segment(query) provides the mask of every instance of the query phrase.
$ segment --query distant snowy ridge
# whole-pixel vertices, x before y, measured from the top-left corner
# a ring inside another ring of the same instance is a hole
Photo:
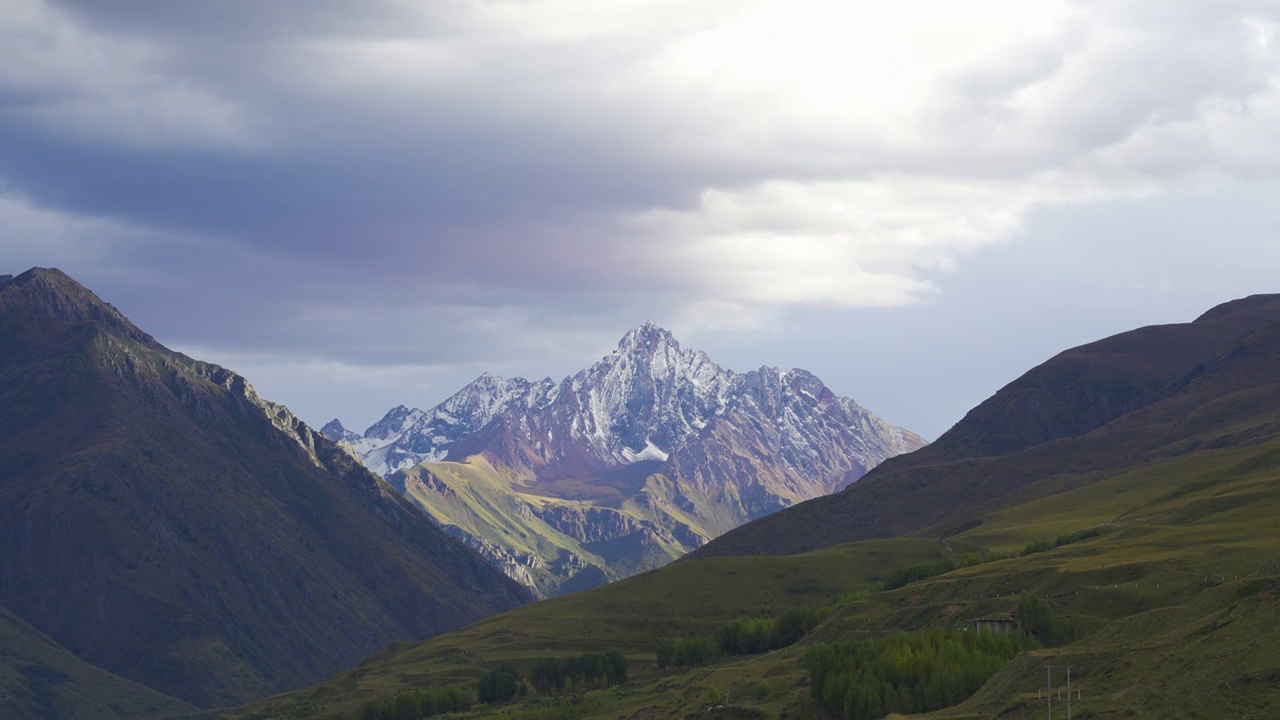
[[[626,333],[615,349],[592,366],[558,383],[483,375],[428,412],[399,406],[360,436],[335,421],[326,426],[325,433],[352,446],[371,470],[377,471],[451,533],[477,549],[510,576],[544,596],[580,589],[663,565],[744,522],[846,487],[886,458],[919,448],[925,442],[913,433],[888,424],[849,398],[839,397],[807,370],[763,367],[743,374],[725,370],[697,351],[683,349],[668,331],[649,323]]]
[[[809,443],[804,431],[814,429],[811,415],[815,409],[829,415],[837,406],[848,421],[854,459],[864,468],[924,444],[917,435],[885,423],[850,399],[835,397],[818,379],[805,371],[765,368],[741,374],[720,368],[702,352],[682,349],[671,333],[649,322],[628,332],[611,353],[590,367],[556,384],[550,378],[535,382],[520,378],[506,379],[486,373],[428,412],[399,405],[359,436],[333,421],[321,431],[331,439],[348,441],[370,469],[384,476],[418,464],[446,459],[461,444],[468,450],[481,450],[486,435],[505,434],[528,449],[533,457],[504,457],[509,463],[532,474],[569,463],[563,470],[589,471],[646,460],[666,461],[680,446],[702,434],[715,419],[762,404],[762,392],[787,393],[799,399],[771,421],[780,432],[784,463],[797,462],[801,447]]]

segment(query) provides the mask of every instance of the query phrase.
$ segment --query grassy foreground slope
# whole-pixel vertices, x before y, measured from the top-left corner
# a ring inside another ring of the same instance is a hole
[[[5,609],[0,608],[0,718],[48,718],[108,720],[166,716],[193,710],[192,706],[84,662]]]
[[[511,660],[525,673],[534,660],[617,648],[628,656],[641,683],[669,689],[673,682],[653,667],[655,649],[661,640],[708,632],[727,619],[794,608],[824,606],[840,596],[867,589],[895,567],[937,560],[952,551],[942,544],[927,538],[863,542],[789,558],[720,558],[703,562],[673,564],[603,587],[527,605],[426,642],[389,648],[356,668],[309,689],[256,703],[227,717],[269,717],[290,712],[293,707],[311,708],[307,716],[338,717],[355,710],[363,701],[410,687],[431,687],[452,683],[473,684],[484,670]],[[625,686],[623,691],[644,706],[666,692]]]
[[[296,712],[313,717],[353,717],[363,701],[404,688],[473,683],[482,670],[510,660],[525,673],[535,659],[620,648],[633,661],[633,680],[622,687],[583,693],[578,704],[557,717],[642,718],[701,716],[712,688],[727,706],[713,717],[813,717],[822,712],[808,696],[803,645],[880,636],[897,631],[953,626],[967,619],[1008,613],[1022,594],[1036,595],[1052,607],[1068,644],[1021,654],[968,701],[930,717],[1042,718],[1047,710],[1036,694],[1045,681],[1045,665],[1072,665],[1073,686],[1083,691],[1074,717],[1266,717],[1280,712],[1280,630],[1280,441],[1252,447],[1209,450],[1139,468],[1090,485],[1004,507],[973,528],[942,541],[918,538],[864,541],[790,557],[725,557],[683,562],[598,589],[521,608],[424,643],[389,649],[349,672],[307,690],[239,710],[231,717],[274,717]],[[991,561],[832,606],[830,617],[797,646],[761,655],[729,658],[701,668],[658,671],[652,655],[660,639],[708,632],[724,619],[823,604],[885,578],[894,569],[982,547],[992,552],[1021,550],[1030,541],[1090,528],[1102,534],[1044,552]],[[531,717],[543,701],[533,696],[499,711],[478,705],[468,717]]]

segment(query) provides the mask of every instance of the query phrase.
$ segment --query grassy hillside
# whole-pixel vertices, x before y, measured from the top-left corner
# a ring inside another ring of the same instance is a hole
[[[124,720],[132,718],[158,717],[193,711],[192,706],[125,679],[113,675],[81,660],[6,610],[0,607],[0,718],[60,718],[64,720]]]
[[[586,692],[558,717],[633,718],[702,716],[714,688],[725,708],[710,713],[719,717],[809,717],[821,714],[808,693],[803,646],[960,624],[963,620],[1007,613],[1024,593],[1049,603],[1067,644],[1021,654],[966,702],[930,717],[1040,718],[1047,709],[1035,696],[1045,681],[1045,665],[1072,665],[1072,684],[1083,693],[1072,714],[1093,718],[1262,717],[1280,713],[1280,650],[1276,649],[1280,572],[1280,440],[1249,447],[1207,450],[1153,463],[1083,486],[1063,489],[1057,477],[1030,484],[1025,491],[944,540],[915,538],[863,541],[790,557],[724,557],[685,561],[596,590],[531,605],[415,646],[396,647],[319,686],[237,711],[231,717],[267,717],[299,708],[316,717],[343,717],[368,699],[407,687],[473,682],[483,669],[510,660],[525,672],[535,659],[618,647],[633,661],[633,679],[622,687]],[[796,646],[761,655],[731,657],[701,668],[657,670],[652,652],[661,639],[705,633],[728,617],[777,613],[789,607],[831,605],[828,618]],[[946,557],[956,558],[979,547],[990,556],[1024,551],[1028,543],[1090,529],[1100,534],[1048,550],[964,567],[893,590],[848,596],[889,576],[894,569]],[[477,705],[468,717],[531,717],[543,699],[530,696],[498,711]]]
[[[610,585],[525,606],[424,643],[391,648],[357,668],[310,689],[256,704],[229,717],[270,716],[298,705],[315,708],[317,717],[338,717],[368,699],[409,687],[474,682],[484,669],[511,660],[526,671],[536,658],[619,649],[630,658],[638,674],[656,687],[674,687],[670,679],[652,669],[654,651],[661,640],[711,632],[719,623],[738,617],[791,608],[825,606],[837,598],[870,588],[894,567],[935,560],[954,551],[931,539],[909,539],[871,542],[833,548],[793,558],[723,558],[697,563],[677,563]],[[636,696],[647,703],[662,696],[651,688]]]
[[[1191,323],[1140,329],[1064,352],[1015,380],[971,412],[935,443],[913,453],[888,460],[845,491],[806,502],[724,534],[693,554],[700,557],[730,554],[788,554],[859,539],[927,533],[953,534],[988,508],[1007,505],[1033,485],[1045,494],[1094,482],[1138,466],[1208,449],[1256,444],[1280,435],[1280,304],[1280,296],[1269,295],[1227,303]]]

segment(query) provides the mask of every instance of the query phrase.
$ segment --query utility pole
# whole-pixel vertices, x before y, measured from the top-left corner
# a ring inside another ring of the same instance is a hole
[[[1079,689],[1075,689],[1075,696],[1072,695],[1071,678],[1070,673],[1072,666],[1057,666],[1047,665],[1046,670],[1046,687],[1041,688],[1038,692],[1039,699],[1047,700],[1047,720],[1052,720],[1052,704],[1055,700],[1052,682],[1052,669],[1065,669],[1066,673],[1065,698],[1067,705],[1067,720],[1072,720],[1072,701],[1081,699],[1081,693]],[[1060,703],[1063,699],[1064,688],[1060,686],[1057,690],[1057,699]]]

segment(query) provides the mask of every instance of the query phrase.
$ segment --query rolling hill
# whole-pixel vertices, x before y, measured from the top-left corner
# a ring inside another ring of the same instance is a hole
[[[1061,486],[1092,481],[1126,468],[1203,449],[1257,443],[1280,434],[1280,421],[1274,411],[1280,398],[1280,379],[1271,367],[1280,320],[1280,295],[1262,295],[1222,304],[1189,323],[1142,328],[1065,351],[1012,382],[970,412],[936,442],[912,454],[890,460],[841,493],[807,502],[727,534],[693,553],[697,557],[728,554],[788,554],[853,540],[925,532],[951,532],[1009,494],[1049,476],[1059,477]]]
[[[76,657],[49,638],[4,609],[0,607],[0,717],[51,720],[58,718],[99,718],[105,720],[128,720],[134,718],[171,716],[195,711],[193,706],[131,681],[115,676]]]

